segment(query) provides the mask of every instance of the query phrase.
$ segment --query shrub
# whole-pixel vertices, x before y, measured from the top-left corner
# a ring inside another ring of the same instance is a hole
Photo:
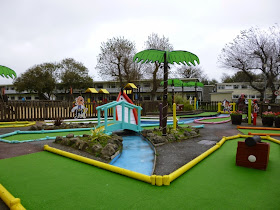
[[[231,117],[233,115],[242,115],[242,112],[240,111],[231,111],[230,113]]]
[[[262,113],[262,117],[274,117],[275,115],[275,113],[274,113],[270,111],[270,112],[267,111]]]
[[[56,126],[60,126],[62,124],[63,120],[60,118],[56,118],[54,122],[55,127]]]
[[[184,111],[189,111],[193,110],[193,104],[192,106],[189,102],[189,100],[187,100],[184,96],[183,98],[181,93],[176,93],[175,96],[174,95],[176,105],[178,104],[182,104],[184,105],[183,110]],[[168,103],[170,110],[171,112],[172,110],[172,94],[168,94]]]

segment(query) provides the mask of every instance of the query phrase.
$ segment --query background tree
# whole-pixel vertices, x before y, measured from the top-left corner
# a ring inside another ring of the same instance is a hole
[[[240,35],[237,36],[231,43],[227,44],[223,49],[221,54],[218,59],[218,61],[221,65],[221,67],[238,71],[242,71],[248,78],[251,86],[256,90],[260,92],[261,96],[261,100],[263,100],[265,91],[268,86],[272,92],[272,102],[274,102],[276,97],[273,93],[276,89],[276,82],[278,82],[280,70],[279,66],[280,44],[280,31],[278,26],[274,26],[269,28],[269,30],[261,30],[258,28],[251,28],[248,30],[241,31]],[[260,85],[255,82],[254,74],[262,75],[264,85]]]
[[[233,75],[232,76],[228,74],[224,73],[223,74],[221,79],[223,83],[227,83],[240,82],[250,82],[250,81],[252,77],[254,81],[256,81],[260,80],[262,75],[258,75],[253,73],[254,72],[250,72],[250,76],[249,76],[245,73],[243,71],[239,71],[237,72]]]
[[[200,66],[179,66],[173,74],[175,77],[184,78],[194,78],[199,79],[199,81],[206,85],[210,85],[210,84],[214,85],[219,82],[218,81],[214,79],[210,80],[206,74],[205,74]]]
[[[83,63],[75,61],[73,58],[66,58],[59,63],[60,77],[60,88],[65,90],[65,94],[67,90],[74,89],[85,89],[89,87],[93,86],[93,80],[88,74],[88,70],[84,65]]]
[[[111,79],[119,81],[122,88],[124,86],[123,82],[131,82],[142,78],[141,68],[141,64],[133,63],[133,57],[136,53],[135,44],[128,40],[123,37],[115,37],[110,39],[106,42],[101,42],[101,52],[98,56],[98,62],[96,67],[99,71],[100,76],[104,79]]]
[[[163,75],[163,71],[161,67],[160,69],[160,65],[156,60],[154,63],[150,63],[146,65],[144,71],[146,74],[148,79],[152,78],[153,83],[152,84],[151,96],[153,100],[154,99],[156,95],[156,92],[158,88],[160,85],[160,81],[162,81],[163,80],[162,75]],[[148,40],[145,43],[145,49],[154,49],[166,51],[171,51],[173,50],[173,46],[169,43],[169,38],[163,37],[165,36],[159,37],[159,35],[158,34],[152,33],[152,34],[148,36]]]
[[[44,63],[42,64],[36,65],[30,68],[20,76],[16,78],[13,84],[15,87],[16,91],[20,92],[27,91],[31,93],[33,92],[37,92],[40,99],[45,99],[44,94],[46,94],[49,100],[55,88],[56,84],[56,77],[57,67],[58,67],[56,63]]]

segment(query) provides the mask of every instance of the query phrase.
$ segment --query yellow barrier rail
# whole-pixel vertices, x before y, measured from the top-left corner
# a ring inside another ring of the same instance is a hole
[[[47,145],[44,146],[44,150],[58,154],[72,159],[92,165],[129,177],[158,186],[166,185],[170,185],[170,183],[183,174],[189,170],[204,159],[221,147],[226,141],[238,138],[245,138],[253,136],[251,135],[245,135],[240,134],[228,137],[224,137],[212,147],[197,157],[180,168],[173,172],[168,175],[160,176],[162,175],[153,175],[149,176],[139,173],[107,164],[102,162],[87,158],[67,152],[57,149],[51,147]],[[261,138],[267,140],[280,144],[280,141],[269,136],[261,136]]]
[[[33,125],[37,124],[35,123],[37,122],[22,121],[16,121],[12,122],[0,122],[0,128],[15,127],[25,127]]]
[[[44,145],[44,150],[61,155],[81,162],[96,166],[97,167],[110,171],[133,178],[144,182],[151,183],[151,177],[143,174],[125,169],[111,165],[98,161],[84,157],[71,153],[67,152],[54,148],[51,147],[47,145]]]
[[[8,207],[12,210],[25,210],[25,209],[20,202],[20,199],[19,198],[15,198],[12,194],[10,194],[4,186],[0,184],[0,197]]]

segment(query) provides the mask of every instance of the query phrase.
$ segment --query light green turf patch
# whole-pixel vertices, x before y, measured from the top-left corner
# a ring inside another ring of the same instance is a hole
[[[280,131],[274,130],[261,130],[247,129],[237,129],[242,133],[248,135],[249,132],[254,133],[267,133],[280,134]]]
[[[222,147],[193,168],[171,183],[171,185],[158,187],[82,163],[60,156],[46,152],[40,152],[8,159],[0,160],[0,164],[1,172],[0,177],[1,183],[5,187],[16,197],[20,197],[23,205],[26,209],[131,209],[244,209],[279,209],[279,202],[280,188],[274,186],[280,186],[280,181],[279,177],[280,171],[280,152],[279,145],[274,143],[270,143],[271,147],[269,164],[267,170],[264,171],[235,166],[235,159],[238,140],[245,140],[243,139],[227,141]]]
[[[2,138],[2,139],[10,141],[15,140],[21,141],[28,140],[33,140],[37,139],[46,138],[47,136],[52,137],[61,136],[65,136],[70,133],[74,133],[72,134],[76,135],[91,134],[90,130],[88,131],[70,131],[64,132],[46,133],[41,133],[39,134],[35,133],[18,134]]]
[[[216,112],[205,112],[201,113],[192,115],[181,115],[177,117],[206,117],[213,116],[219,114]]]
[[[228,120],[232,119],[230,117],[226,117],[224,118],[218,118],[210,119],[200,120],[200,122],[219,122]]]

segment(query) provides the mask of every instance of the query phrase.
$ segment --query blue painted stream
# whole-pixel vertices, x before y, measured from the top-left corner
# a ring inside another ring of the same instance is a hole
[[[153,147],[150,142],[140,135],[136,134],[129,136],[123,136],[123,149],[121,153],[116,157],[112,160],[110,164],[118,167],[141,173],[147,175],[152,175],[154,166],[154,159],[155,155]],[[192,123],[194,119],[200,118],[202,117],[191,118],[182,119],[179,121],[185,124]],[[141,121],[141,124],[144,126],[149,124],[158,125],[160,121]],[[224,114],[219,116],[229,116]],[[174,122],[169,122],[172,123]]]
[[[153,147],[150,142],[146,140],[140,135],[134,134],[136,135],[130,136],[123,136],[123,149],[120,155],[114,159],[112,161],[110,164],[115,166],[133,171],[141,173],[147,175],[152,175],[153,171],[154,163],[154,151]]]

